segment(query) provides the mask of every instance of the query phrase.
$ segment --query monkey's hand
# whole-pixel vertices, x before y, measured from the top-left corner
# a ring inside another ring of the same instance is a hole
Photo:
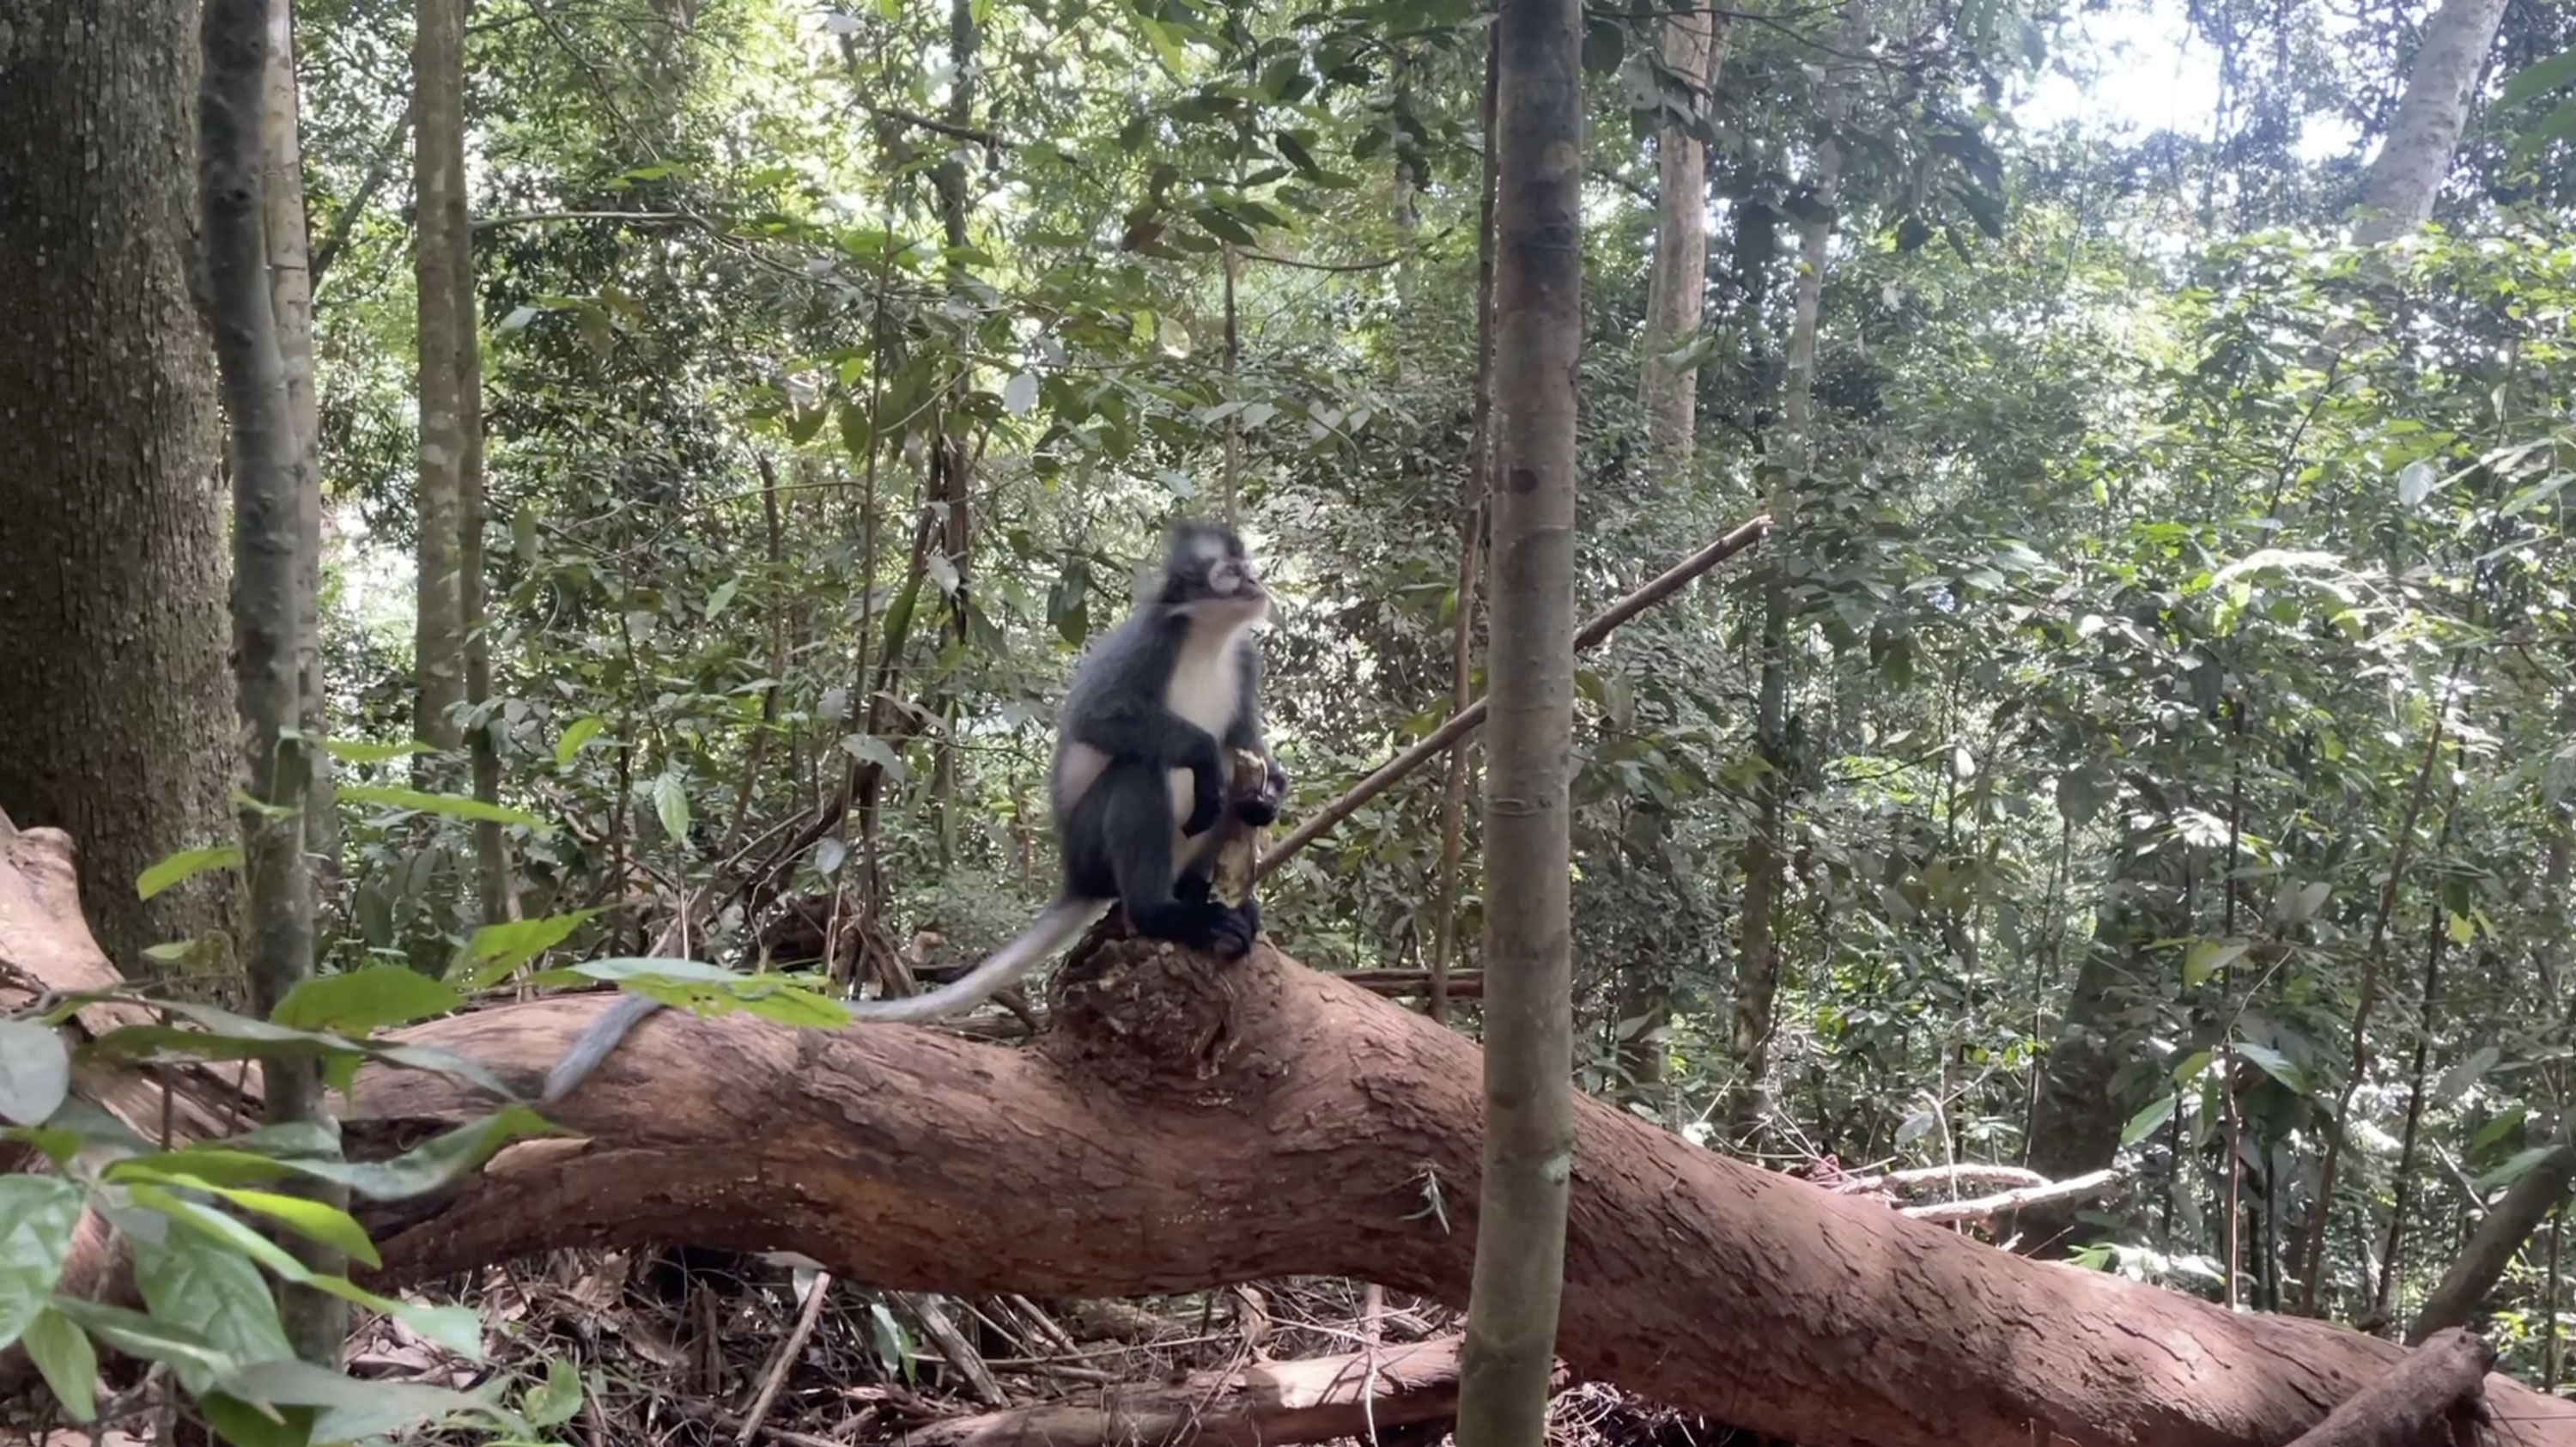
[[[1187,763],[1193,777],[1193,808],[1181,827],[1184,836],[1194,837],[1205,832],[1216,824],[1223,814],[1228,781],[1226,762],[1213,736],[1201,733],[1205,747],[1194,749]]]
[[[1267,827],[1279,817],[1288,785],[1287,777],[1275,758],[1265,757],[1266,770],[1261,789],[1237,801],[1236,814],[1245,824],[1255,827]]]
[[[1239,960],[1250,952],[1257,927],[1245,913],[1219,903],[1210,903],[1209,908],[1207,939],[1203,949],[1221,961]]]

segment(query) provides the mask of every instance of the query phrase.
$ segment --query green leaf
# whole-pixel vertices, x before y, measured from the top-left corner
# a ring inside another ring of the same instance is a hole
[[[566,767],[586,742],[598,734],[604,726],[603,720],[596,715],[582,717],[567,727],[555,745],[555,757],[559,767]]]
[[[2539,505],[2566,488],[2571,481],[2576,481],[2576,472],[2560,471],[2517,492],[2502,508],[2502,513],[2507,516],[2517,515]]]
[[[24,1333],[22,1344],[55,1398],[75,1421],[86,1423],[94,1419],[97,1361],[94,1348],[85,1333],[59,1312],[45,1306]]]
[[[1150,47],[1165,70],[1176,79],[1184,75],[1188,65],[1186,53],[1174,32],[1139,5],[1130,5],[1129,10],[1137,19]]]
[[[2477,1180],[2476,1187],[2481,1191],[2493,1190],[2507,1185],[2527,1174],[2557,1152],[2569,1148],[2555,1145],[2543,1145],[2526,1148]]]
[[[2442,1107],[2455,1106],[2481,1078],[2501,1060],[2501,1051],[2497,1046],[2490,1044],[2479,1047],[2444,1074],[2434,1093],[2435,1102]]]
[[[180,1232],[158,1245],[134,1242],[135,1283],[156,1320],[182,1328],[235,1360],[258,1360],[294,1354],[278,1316],[274,1297],[257,1267],[246,1253],[203,1232]],[[281,1259],[286,1253],[265,1239],[207,1207],[195,1206],[193,1211],[233,1225],[239,1234]],[[155,1188],[137,1187],[135,1201],[167,1213],[169,1204],[194,1206]],[[190,1382],[191,1392],[203,1392],[212,1382]],[[190,1217],[173,1215],[187,1225]]]
[[[2510,109],[2576,81],[2576,49],[2571,49],[2530,64],[2514,74],[2501,90],[2497,103],[2499,108]]]
[[[276,1023],[294,1028],[361,1036],[377,1028],[408,1023],[453,1011],[464,1002],[455,988],[401,965],[379,965],[344,974],[307,979],[297,984],[272,1012]]]
[[[2206,1070],[2213,1058],[2213,1052],[2206,1048],[2192,1052],[2176,1064],[2171,1072],[2171,1077],[2178,1086],[2188,1084]]]
[[[2528,1118],[2528,1107],[2517,1106],[2493,1118],[2473,1134],[2470,1144],[2471,1154],[2481,1153],[2497,1144],[2521,1128]]]
[[[521,1412],[531,1427],[541,1430],[567,1422],[581,1409],[584,1393],[578,1369],[568,1359],[549,1355],[547,1359],[547,1379],[526,1391],[521,1402]]]
[[[137,1184],[130,1188],[136,1201],[168,1216],[220,1255],[265,1267],[274,1274],[397,1319],[448,1350],[470,1357],[481,1355],[480,1318],[469,1308],[424,1308],[373,1293],[336,1274],[315,1271],[294,1258],[270,1240],[227,1214],[176,1196],[156,1186]],[[209,1330],[208,1335],[221,1342],[220,1333]],[[174,1245],[192,1237],[177,1237]]]
[[[56,1029],[24,1020],[0,1019],[0,1119],[31,1127],[49,1120],[68,1095],[71,1057]]]
[[[202,1059],[276,1058],[323,1058],[327,1069],[350,1068],[360,1059],[457,1076],[506,1099],[514,1093],[484,1065],[451,1052],[419,1046],[391,1046],[325,1032],[301,1031],[189,1001],[155,1001],[157,1008],[195,1022],[204,1028],[192,1030],[163,1025],[133,1026],[116,1029],[92,1044],[90,1051],[103,1057],[147,1059],[166,1053]]]
[[[0,1174],[0,1350],[17,1341],[42,1312],[68,1261],[85,1193],[75,1183],[51,1176]]]
[[[97,1339],[129,1355],[168,1364],[193,1394],[200,1394],[217,1379],[237,1368],[238,1362],[200,1334],[178,1323],[127,1309],[58,1294],[52,1299],[52,1307]]]
[[[489,987],[523,964],[559,944],[602,911],[598,907],[568,913],[481,926],[458,951],[447,972],[446,980],[458,989],[471,992]]]
[[[841,747],[855,758],[878,766],[888,779],[900,784],[908,778],[908,771],[901,757],[886,740],[873,734],[855,733],[842,737]]]
[[[2401,505],[2412,508],[2420,505],[2430,493],[2437,478],[2436,470],[2428,460],[2419,458],[2406,464],[2398,475],[2398,495]]]
[[[2511,160],[2520,164],[2554,143],[2576,138],[2576,97],[2561,102],[2521,133],[2511,153]]]
[[[684,782],[677,773],[667,771],[656,777],[652,789],[652,796],[658,819],[668,839],[677,842],[686,840],[691,819],[691,810]]]
[[[714,590],[708,598],[705,610],[706,621],[712,622],[721,616],[738,592],[741,579],[736,577],[728,579]]]
[[[1024,416],[1032,410],[1038,400],[1039,380],[1034,372],[1022,371],[1011,378],[1005,387],[1002,399],[1005,410],[1012,417]]]
[[[222,1391],[209,1391],[198,1396],[198,1404],[215,1434],[230,1447],[307,1447],[312,1442],[316,1414],[311,1408],[273,1407],[249,1403]]]
[[[224,1185],[183,1171],[171,1170],[145,1162],[129,1160],[113,1164],[105,1178],[122,1183],[147,1182],[215,1195],[244,1208],[273,1218],[301,1235],[333,1248],[372,1269],[382,1265],[379,1255],[362,1227],[349,1214],[324,1202],[267,1191]]]
[[[2152,1102],[2133,1116],[2124,1127],[2121,1138],[2122,1145],[2133,1145],[2145,1139],[2172,1118],[2179,1103],[2179,1094],[2169,1093]]]
[[[284,1358],[243,1365],[225,1375],[221,1385],[228,1395],[277,1407],[320,1408],[312,1433],[316,1441],[340,1442],[389,1436],[422,1424],[441,1424],[457,1416],[476,1418],[503,1434],[526,1442],[536,1436],[532,1425],[480,1395],[419,1383],[378,1379],[358,1380],[310,1363]]]
[[[748,975],[701,962],[667,958],[631,957],[583,962],[565,971],[538,976],[537,983],[558,983],[586,977],[614,981],[631,992],[703,1015],[718,1015],[737,1009],[775,1022],[799,1027],[838,1028],[852,1023],[849,1009],[824,995],[779,975]]]
[[[243,860],[243,849],[236,843],[174,853],[146,869],[137,879],[136,887],[139,898],[149,900],[170,888],[206,870],[239,866]]]
[[[339,797],[357,802],[442,815],[472,821],[520,824],[538,830],[546,829],[544,821],[527,812],[454,794],[431,793],[400,787],[376,785],[344,785],[337,790]]]
[[[2187,987],[2197,987],[2244,955],[2250,947],[2246,941],[2201,939],[2194,942],[2187,953],[2184,965],[2184,982]]]
[[[396,743],[378,743],[338,740],[324,740],[322,746],[333,758],[349,763],[381,763],[408,756],[437,752],[433,746],[415,740]]]
[[[2231,1047],[2236,1054],[2254,1065],[2295,1094],[2306,1095],[2307,1086],[2303,1073],[2279,1051],[2253,1042],[2236,1042]]]
[[[405,1200],[442,1190],[481,1166],[494,1153],[513,1139],[563,1134],[526,1105],[512,1104],[486,1117],[452,1128],[393,1158],[374,1162],[288,1162],[300,1172],[340,1183],[361,1196],[378,1201]]]

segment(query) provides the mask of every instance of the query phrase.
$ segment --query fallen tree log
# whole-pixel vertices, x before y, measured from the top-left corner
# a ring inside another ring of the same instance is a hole
[[[1093,1399],[1047,1403],[942,1420],[904,1435],[900,1447],[1268,1447],[1371,1435],[1376,1429],[1444,1421],[1456,1414],[1459,1337],[1453,1337],[1333,1357],[1262,1363],[1191,1374],[1176,1384],[1109,1388]]]
[[[662,1011],[552,1115],[588,1137],[516,1143],[449,1196],[368,1213],[386,1262],[378,1286],[437,1277],[551,1247],[669,1242],[803,1253],[842,1276],[893,1289],[1117,1297],[1292,1275],[1348,1275],[1462,1305],[1472,1265],[1481,1116],[1480,1061],[1474,1045],[1444,1027],[1261,949],[1225,967],[1142,941],[1109,940],[1062,971],[1049,1031],[1021,1049],[893,1024],[826,1032]],[[1581,1106],[1560,1344],[1569,1366],[1666,1403],[1810,1447],[2024,1446],[2269,1447],[2288,1440],[2403,1358],[2403,1348],[2314,1321],[2238,1314],[2174,1293],[2000,1252],[1898,1214],[1714,1156],[1628,1115],[1587,1100]],[[35,888],[26,871],[69,879],[67,840],[32,830],[0,862],[0,963],[40,982],[95,947],[63,889]],[[396,1039],[465,1053],[528,1091],[609,997],[591,994],[477,1011],[398,1032]],[[446,1075],[368,1068],[345,1117],[351,1153],[370,1157],[491,1108],[487,1095]],[[2491,1418],[2464,1441],[2576,1447],[2576,1407],[2490,1375]]]
[[[2479,1416],[2484,1405],[2482,1387],[2496,1357],[2491,1344],[2456,1327],[2438,1332],[2380,1377],[2336,1406],[2327,1417],[2297,1439],[2290,1447],[2435,1447],[2453,1440],[2452,1424]]]

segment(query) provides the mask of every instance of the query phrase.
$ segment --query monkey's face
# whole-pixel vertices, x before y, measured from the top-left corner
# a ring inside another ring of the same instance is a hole
[[[1192,521],[1176,525],[1166,563],[1162,602],[1185,607],[1199,615],[1238,615],[1246,623],[1266,616],[1269,598],[1238,537],[1229,529],[1215,523]]]

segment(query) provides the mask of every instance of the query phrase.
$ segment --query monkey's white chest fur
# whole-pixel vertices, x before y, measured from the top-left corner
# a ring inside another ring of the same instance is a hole
[[[1252,634],[1248,624],[1227,630],[1194,630],[1185,642],[1166,687],[1164,705],[1174,713],[1222,739],[1241,702],[1240,650],[1251,644]]]

